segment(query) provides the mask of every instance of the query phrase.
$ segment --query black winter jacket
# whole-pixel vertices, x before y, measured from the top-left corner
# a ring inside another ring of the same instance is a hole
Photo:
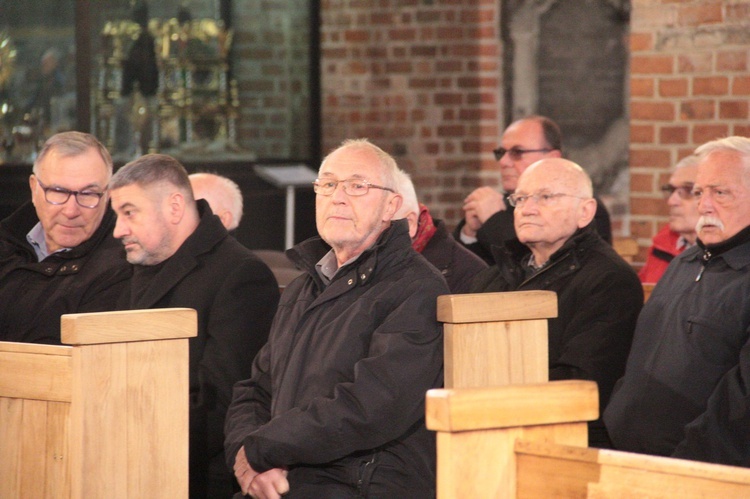
[[[435,438],[424,426],[425,391],[442,386],[442,328],[436,318],[436,296],[449,293],[443,277],[424,258],[412,249],[406,220],[398,220],[382,234],[376,243],[355,261],[343,267],[326,287],[314,267],[330,248],[317,236],[286,252],[306,272],[290,284],[283,293],[268,342],[254,360],[252,378],[237,384],[227,418],[225,447],[229,466],[243,444],[249,464],[257,471],[288,466],[291,495],[331,497],[333,488],[316,489],[306,494],[299,492],[326,478],[334,488],[344,487],[366,497],[433,497],[435,493]]]
[[[64,314],[115,310],[118,298],[123,291],[131,274],[131,266],[127,263],[122,244],[112,236],[115,219],[114,213],[108,208],[98,228],[88,240],[69,251],[54,253],[39,263],[33,248],[26,239],[26,234],[40,221],[30,200],[0,223],[0,340],[35,343],[60,344],[60,316]]]
[[[551,258],[544,268],[529,279],[525,279],[525,266],[531,251],[516,239],[506,242],[505,247],[495,247],[496,265],[481,273],[476,277],[472,287],[472,292],[493,292],[523,290],[554,290],[558,296],[558,317],[549,320],[549,380],[580,379],[597,381],[599,391],[600,415],[606,406],[615,383],[623,374],[637,318],[643,303],[642,287],[635,272],[594,230],[591,224],[585,228],[578,230]],[[602,423],[598,420],[589,425],[589,445],[600,447],[611,447]]]
[[[448,233],[445,224],[442,220],[434,220],[436,231],[423,250],[421,254],[442,273],[449,287],[451,293],[456,294],[469,292],[472,280],[476,274],[487,268],[487,264],[479,257],[458,242]]]

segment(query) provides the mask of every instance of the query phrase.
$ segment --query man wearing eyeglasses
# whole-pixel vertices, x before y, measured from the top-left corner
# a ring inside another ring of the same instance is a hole
[[[412,248],[406,219],[392,221],[401,204],[401,195],[396,192],[398,168],[393,158],[365,139],[346,142],[323,159],[316,182],[316,224],[319,235],[295,246],[286,254],[306,272],[284,289],[268,342],[254,360],[252,378],[236,385],[225,429],[227,458],[244,493],[257,498],[277,498],[288,491],[289,497],[367,497],[432,498],[435,494],[435,439],[424,425],[424,392],[442,384],[442,329],[436,318],[436,298],[449,291],[440,273]]]
[[[62,314],[113,310],[130,274],[130,268],[123,259],[123,250],[111,234],[115,217],[108,207],[107,186],[113,171],[112,159],[102,144],[91,135],[78,132],[65,132],[53,136],[46,141],[35,162],[29,181],[32,199],[0,223],[0,340],[60,344],[60,318]]]
[[[515,192],[508,198],[514,207],[514,224],[517,237],[494,249],[495,265],[477,275],[472,285],[472,292],[493,292],[523,290],[551,290],[558,294],[558,317],[549,321],[549,380],[582,379],[597,381],[600,407],[605,407],[614,384],[623,373],[637,317],[643,303],[642,287],[635,272],[596,232],[592,222],[596,208],[590,178],[579,165],[560,157],[537,161],[521,174]],[[589,423],[589,445],[608,448],[611,444],[601,420]]]
[[[750,138],[734,136],[708,142],[695,150],[699,160],[693,192],[697,202],[699,215],[696,245],[675,257],[655,287],[639,318],[625,373],[615,388],[604,418],[615,447],[622,450],[750,467]]]
[[[501,146],[493,151],[500,168],[502,192],[488,186],[477,188],[465,198],[463,207],[465,218],[459,224],[454,233],[454,237],[491,265],[493,245],[501,245],[504,241],[515,238],[513,223],[513,207],[508,204],[507,196],[515,192],[519,176],[533,163],[541,159],[562,157],[562,134],[557,124],[547,117],[534,115],[521,119],[510,124],[504,132],[501,141]],[[608,242],[612,242],[610,218],[602,202],[597,202],[595,218],[596,227],[602,237]]]
[[[676,164],[668,183],[660,188],[666,198],[669,211],[669,223],[662,228],[654,237],[644,266],[639,273],[640,280],[644,283],[656,283],[660,278],[673,258],[681,252],[695,244],[697,236],[695,230],[696,224],[699,218],[697,203],[693,196],[692,191],[697,171],[698,158],[693,154],[684,158]]]

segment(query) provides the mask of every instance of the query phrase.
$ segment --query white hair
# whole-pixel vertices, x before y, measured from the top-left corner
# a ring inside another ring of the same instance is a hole
[[[238,227],[243,215],[243,198],[242,193],[239,187],[235,182],[228,178],[223,176],[211,173],[194,173],[189,176],[194,191],[203,191],[199,193],[195,192],[195,198],[205,198],[214,213],[219,214],[219,210],[226,209],[232,214],[232,223],[227,229],[232,230]]]
[[[408,214],[413,212],[418,215],[420,211],[416,192],[412,181],[409,174],[399,169],[397,175],[397,192],[402,195],[403,201],[402,206],[394,216],[395,219],[405,218]]]

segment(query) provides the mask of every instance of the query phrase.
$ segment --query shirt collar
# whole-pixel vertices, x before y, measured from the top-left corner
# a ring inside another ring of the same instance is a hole
[[[46,242],[45,234],[41,224],[41,222],[37,222],[31,230],[27,233],[26,238],[27,240],[34,250],[39,262],[41,262],[51,254],[62,252],[70,251],[70,248],[62,248],[53,252],[49,252]]]

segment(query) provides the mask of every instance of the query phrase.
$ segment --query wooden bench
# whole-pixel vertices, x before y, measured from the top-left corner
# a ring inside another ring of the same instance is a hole
[[[526,335],[506,334],[513,330],[522,330],[533,318],[527,313],[519,322],[505,305],[488,306],[488,301],[445,296],[439,299],[439,318],[479,319],[473,325],[467,320],[460,325],[462,329],[480,331],[490,337],[506,338],[506,351],[517,357],[509,362],[523,364],[521,369],[480,359],[485,347],[476,348],[472,353],[475,357],[450,355],[449,350],[462,340],[446,335],[446,371],[450,362],[452,373],[473,373],[475,364],[484,369],[498,369],[501,373],[474,374],[475,387],[453,387],[427,392],[426,427],[437,432],[437,487],[439,499],[488,498],[647,498],[750,497],[750,469],[614,451],[587,448],[587,421],[597,419],[599,411],[596,383],[588,381],[527,382],[542,375],[529,372],[533,364],[525,352],[538,350],[540,343],[536,333],[531,334],[529,350],[525,346]],[[518,297],[513,293],[486,294],[489,303],[512,304],[530,299],[529,295]],[[446,324],[446,329],[455,331],[455,324]],[[492,380],[482,387],[482,380]],[[525,373],[516,381],[519,372]],[[528,305],[523,310],[532,311]]]
[[[190,309],[161,309],[155,310],[66,315],[61,321],[63,346],[0,342],[0,498],[123,498],[168,497],[187,498],[188,492],[188,339],[197,333],[196,311]]]

